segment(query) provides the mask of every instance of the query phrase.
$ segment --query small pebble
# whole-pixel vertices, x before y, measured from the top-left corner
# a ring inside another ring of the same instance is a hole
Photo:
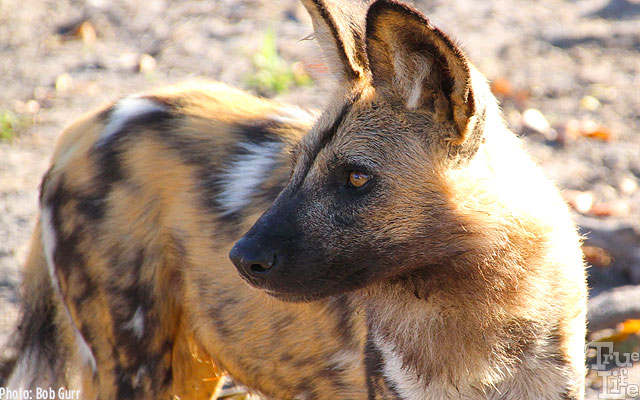
[[[598,109],[601,105],[600,101],[596,98],[592,96],[586,95],[581,98],[580,102],[580,106],[584,109],[585,109],[589,111],[594,111]]]
[[[63,73],[56,78],[55,82],[55,86],[56,90],[62,92],[70,90],[73,83],[73,79],[71,75],[67,73]]]
[[[32,99],[33,100],[29,100],[25,105],[25,111],[28,113],[32,114],[36,114],[40,109],[40,105],[37,101]]]
[[[157,65],[157,60],[156,62],[155,58],[148,54],[143,54],[140,56],[139,67],[139,71],[144,74],[148,74],[152,72],[156,69]]]
[[[630,195],[634,194],[637,190],[638,188],[638,184],[636,180],[632,178],[626,177],[625,177],[620,180],[618,187],[621,193],[625,195]]]
[[[120,67],[127,70],[134,70],[139,68],[139,59],[137,53],[125,52],[120,54],[118,62]]]
[[[84,21],[79,28],[78,34],[85,45],[90,46],[95,45],[97,35],[95,29],[91,23],[87,21]]]
[[[563,192],[563,196],[570,206],[578,212],[583,214],[587,214],[591,209],[594,203],[594,197],[592,193],[573,190],[567,190]]]
[[[617,97],[618,93],[616,88],[611,86],[607,86],[602,84],[595,84],[591,86],[591,96],[595,97],[598,99],[606,101],[614,101]]]
[[[543,114],[538,109],[529,108],[524,111],[522,115],[522,123],[524,128],[547,136],[551,132],[551,127],[549,123]]]

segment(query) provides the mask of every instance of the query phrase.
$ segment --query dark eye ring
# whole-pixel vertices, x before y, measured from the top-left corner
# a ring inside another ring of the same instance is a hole
[[[367,184],[372,178],[372,175],[359,171],[349,171],[348,184],[354,188],[361,188]]]

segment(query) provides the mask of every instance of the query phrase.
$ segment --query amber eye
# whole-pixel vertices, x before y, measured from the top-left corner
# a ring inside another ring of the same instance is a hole
[[[356,188],[360,188],[364,186],[371,178],[371,175],[358,171],[351,171],[349,175],[349,183],[352,187]]]

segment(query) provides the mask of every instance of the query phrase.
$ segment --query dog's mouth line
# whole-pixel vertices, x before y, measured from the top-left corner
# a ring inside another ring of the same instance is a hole
[[[295,294],[290,294],[289,292],[282,290],[277,290],[259,283],[250,276],[244,274],[240,274],[241,278],[247,283],[254,288],[262,291],[272,297],[280,299],[284,298],[295,297],[301,297]],[[302,296],[305,297],[305,295]]]
[[[315,293],[311,294],[307,293],[303,294],[282,292],[267,289],[263,289],[264,293],[271,297],[281,301],[296,303],[305,302],[316,301],[327,296],[322,296]]]
[[[267,282],[262,282],[248,274],[240,273],[241,278],[252,287],[259,290],[272,297],[281,300],[292,302],[301,302],[312,301],[331,296],[339,295],[346,291],[351,291],[360,289],[368,284],[363,282],[350,290],[340,290],[340,288],[329,286],[324,288],[325,290],[306,291],[299,288],[296,288],[299,290],[291,290],[286,287],[273,285]],[[352,274],[345,277],[349,281],[353,276],[359,274]],[[301,283],[297,283],[301,286],[305,286]]]

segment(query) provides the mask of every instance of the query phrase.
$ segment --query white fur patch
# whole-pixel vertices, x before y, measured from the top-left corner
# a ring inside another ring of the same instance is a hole
[[[56,250],[57,237],[55,228],[52,219],[51,210],[46,206],[42,208],[41,215],[42,239],[45,256],[52,285],[57,294],[62,297],[60,288],[55,271],[54,255]],[[69,321],[73,328],[78,353],[83,361],[91,366],[93,372],[97,372],[97,366],[95,358],[87,343],[73,321],[69,310],[65,303],[64,308]]]
[[[51,211],[48,207],[44,207],[41,212],[41,224],[43,248],[45,255],[48,270],[50,278],[55,288],[59,289],[57,278],[55,274],[55,267],[53,256],[55,252],[56,243],[57,241],[56,234],[52,219]]]
[[[310,112],[301,108],[293,106],[288,106],[279,110],[279,113],[273,116],[274,120],[281,123],[300,123],[300,122],[312,124],[316,120],[316,116]]]
[[[132,383],[134,388],[140,387],[139,386],[141,382],[142,384],[142,379],[146,376],[148,376],[148,370],[146,366],[141,366],[137,370]]]
[[[98,147],[109,141],[111,137],[119,132],[125,125],[129,121],[136,117],[158,111],[164,111],[165,107],[152,101],[150,99],[138,97],[129,97],[121,100],[117,103],[109,115],[109,119],[103,131],[97,144]]]
[[[509,377],[499,384],[494,392],[487,396],[489,400],[524,400],[557,399],[562,397],[562,393],[566,387],[579,386],[577,382],[572,382],[572,378],[567,375],[567,371],[560,366],[543,359],[537,358],[532,355],[526,357],[514,376]]]
[[[361,361],[361,352],[355,351],[343,350],[335,353],[330,359],[331,363],[335,365],[335,369],[339,369],[350,370],[358,367],[358,366]]]
[[[405,98],[407,108],[412,109],[416,109],[421,105],[420,102],[422,96],[424,80],[431,71],[431,64],[426,57],[419,55],[408,57],[400,54],[394,57],[394,84],[399,87]]]
[[[27,389],[33,387],[34,382],[31,381],[35,378],[31,372],[40,360],[37,353],[38,349],[30,348],[26,352],[26,354],[21,354],[20,358],[8,380],[7,389],[14,391],[14,390]]]
[[[124,324],[123,323],[123,328],[131,330],[138,340],[141,338],[144,331],[144,314],[142,308],[138,307],[130,321]]]
[[[427,390],[428,384],[419,378],[415,371],[408,367],[404,366],[401,356],[396,351],[394,346],[377,335],[374,335],[374,342],[376,346],[381,352],[383,360],[383,372],[385,377],[393,386],[403,400],[423,400],[432,398]]]
[[[245,154],[238,155],[235,160],[231,162],[226,170],[221,174],[222,190],[217,199],[218,204],[223,208],[221,215],[226,216],[237,212],[249,205],[258,188],[264,181],[270,171],[276,164],[276,159],[282,149],[283,144],[279,142],[267,142],[259,143],[242,142],[237,145],[242,149]]]
[[[419,101],[422,94],[422,79],[416,79],[413,83],[413,85],[410,91],[407,101],[407,107],[412,110],[417,109],[419,105]]]
[[[294,397],[294,400],[306,400],[311,398],[311,393],[307,391],[303,392]]]
[[[86,341],[81,334],[73,322],[71,322],[73,326],[74,331],[75,341],[77,348],[78,353],[83,361],[87,364],[90,365],[94,374],[97,372],[97,364],[94,356],[91,350]],[[67,315],[71,320],[71,316],[65,305],[65,310],[67,311]]]

